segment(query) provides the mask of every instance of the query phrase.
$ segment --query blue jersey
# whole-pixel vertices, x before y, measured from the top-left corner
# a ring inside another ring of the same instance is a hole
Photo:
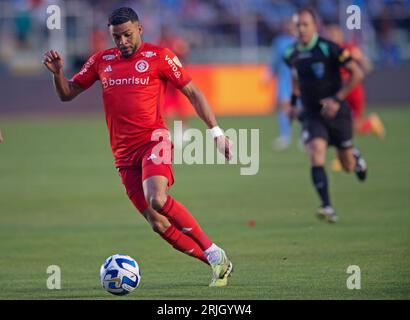
[[[283,58],[286,50],[295,42],[295,38],[289,35],[281,34],[274,39],[271,48],[271,71],[276,75],[278,83],[278,88],[277,92],[279,101],[285,101],[290,99],[291,91],[291,71],[289,67],[286,63]]]

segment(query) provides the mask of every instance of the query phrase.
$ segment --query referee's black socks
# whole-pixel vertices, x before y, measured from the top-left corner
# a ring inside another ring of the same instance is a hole
[[[311,168],[311,175],[313,184],[315,187],[319,195],[322,202],[322,207],[330,206],[330,202],[328,190],[328,185],[327,176],[325,170],[323,166],[314,166],[312,167]]]

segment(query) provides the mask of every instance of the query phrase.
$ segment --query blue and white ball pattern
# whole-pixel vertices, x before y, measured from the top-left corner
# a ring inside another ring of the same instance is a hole
[[[100,279],[102,287],[107,291],[112,294],[117,295],[125,295],[131,292],[136,289],[140,282],[141,278],[139,266],[137,262],[134,259],[127,255],[121,254],[116,254],[107,258],[103,264],[100,269]]]

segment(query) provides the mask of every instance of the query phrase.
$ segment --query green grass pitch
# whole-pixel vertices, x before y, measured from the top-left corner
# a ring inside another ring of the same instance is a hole
[[[147,223],[134,209],[126,196],[113,164],[103,116],[77,118],[17,119],[3,119],[0,124],[5,140],[0,147],[0,299],[120,299],[105,292],[99,285],[99,268],[105,258],[114,253],[127,253],[138,261],[142,270],[142,282],[136,291],[124,299],[410,299],[410,159],[409,136],[410,110],[406,108],[386,108],[378,110],[386,123],[388,134],[386,141],[379,142],[375,137],[360,137],[355,140],[367,159],[370,169],[368,183],[360,184],[353,175],[329,172],[331,196],[341,219],[336,225],[330,225],[317,220],[314,213],[319,203],[310,181],[307,157],[295,145],[288,151],[277,153],[272,151],[271,144],[275,130],[273,117],[220,118],[222,128],[260,128],[260,170],[256,176],[239,176],[239,166],[179,165],[175,167],[176,183],[171,191],[173,196],[188,207],[212,239],[226,249],[236,267],[228,288],[207,288],[211,271],[202,263],[175,251],[157,235],[153,233]],[[49,290],[46,286],[48,275],[45,271],[49,265],[61,266],[62,290]],[[361,270],[361,290],[349,290],[346,286],[348,265],[358,265]],[[197,119],[192,125],[204,128]],[[256,220],[256,226],[247,225],[250,220]]]

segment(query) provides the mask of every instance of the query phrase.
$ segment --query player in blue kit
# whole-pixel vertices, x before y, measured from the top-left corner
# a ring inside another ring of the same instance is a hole
[[[291,124],[288,115],[288,110],[290,109],[289,98],[292,92],[292,86],[291,82],[292,80],[291,71],[283,59],[284,54],[287,48],[296,41],[295,36],[295,25],[291,18],[283,22],[282,31],[274,40],[271,47],[271,57],[270,70],[272,74],[276,75],[277,81],[277,111],[279,135],[273,142],[273,146],[275,150],[284,150],[290,146],[292,138]]]

